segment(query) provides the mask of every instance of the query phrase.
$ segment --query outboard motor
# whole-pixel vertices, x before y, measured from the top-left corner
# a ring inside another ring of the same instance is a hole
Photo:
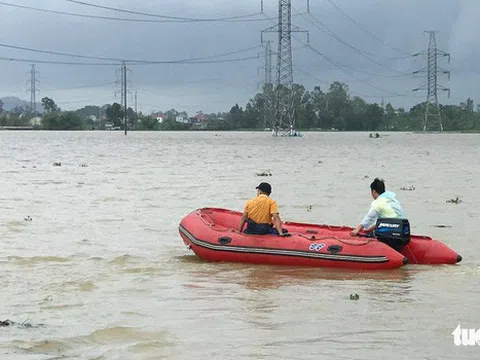
[[[375,237],[380,241],[388,245],[397,251],[399,251],[406,245],[410,242],[410,225],[408,219],[388,218],[379,218],[376,223],[375,233]]]

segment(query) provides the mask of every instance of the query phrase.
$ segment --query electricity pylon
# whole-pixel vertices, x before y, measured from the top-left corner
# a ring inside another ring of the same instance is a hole
[[[422,72],[427,72],[427,85],[412,90],[415,91],[427,89],[427,99],[425,105],[425,113],[424,118],[423,131],[432,130],[436,130],[443,131],[443,128],[438,100],[438,90],[447,91],[450,99],[450,89],[442,86],[438,84],[438,74],[448,74],[448,78],[450,81],[450,71],[438,67],[438,56],[447,57],[450,64],[450,54],[438,49],[436,43],[435,33],[439,31],[424,31],[429,34],[429,43],[427,51],[427,68],[413,72],[415,74]],[[413,56],[417,56],[421,54],[425,54],[425,50],[421,52],[413,55]]]
[[[293,70],[291,42],[291,36],[292,32],[303,32],[307,33],[307,42],[309,42],[308,37],[308,31],[301,30],[296,26],[292,26],[291,19],[291,0],[279,0],[278,7],[278,23],[275,25],[261,32],[261,41],[263,45],[263,32],[274,32],[278,33],[276,79],[276,86],[274,90],[274,115],[272,123],[272,127],[274,136],[278,136],[279,131],[282,136],[292,134],[295,130],[294,97],[293,90]],[[307,9],[309,4],[307,0]]]

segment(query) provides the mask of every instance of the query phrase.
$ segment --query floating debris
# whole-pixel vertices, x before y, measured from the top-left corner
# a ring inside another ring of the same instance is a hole
[[[23,219],[26,221],[32,221],[32,219],[29,215],[25,218]]]
[[[308,205],[307,208],[307,212],[308,212],[312,211],[313,207],[312,205]]]
[[[453,227],[449,225],[445,225],[439,224],[441,225],[432,225],[433,227],[440,228],[449,228]]]
[[[83,167],[88,167],[88,164],[81,164],[78,166]]]
[[[401,190],[408,191],[414,191],[415,189],[416,188],[412,185],[408,187],[401,187]]]
[[[359,300],[359,295],[355,293],[356,294],[350,294],[350,300]]]
[[[460,197],[458,197],[454,198],[456,199],[451,199],[446,201],[446,203],[453,203],[457,204],[462,203],[462,200],[458,198]]]
[[[53,166],[62,166],[61,162],[55,162],[54,161]]]
[[[369,177],[370,176],[366,175],[362,178],[365,179],[369,179]]]
[[[8,319],[4,321],[1,321],[0,319],[0,327],[5,327],[15,325],[28,328],[44,326],[43,324],[39,324],[35,326],[34,326],[30,323],[26,321],[25,321],[21,323],[16,323]]]
[[[323,162],[324,161],[320,160],[319,159],[318,164],[323,164]]]
[[[272,176],[272,173],[269,171],[264,171],[260,173],[255,174],[258,176]]]

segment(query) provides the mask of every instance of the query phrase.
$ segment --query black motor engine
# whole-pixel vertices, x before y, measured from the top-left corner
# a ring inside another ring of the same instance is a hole
[[[403,246],[407,245],[410,241],[410,225],[408,219],[386,218],[379,218],[376,223],[375,232],[375,237],[380,241],[388,245],[397,251],[401,250]]]

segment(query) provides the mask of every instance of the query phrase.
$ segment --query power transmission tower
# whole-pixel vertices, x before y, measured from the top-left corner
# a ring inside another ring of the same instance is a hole
[[[282,136],[292,134],[295,130],[294,98],[293,89],[293,70],[291,42],[291,36],[292,32],[303,32],[307,33],[307,42],[309,42],[308,37],[308,31],[301,30],[296,26],[292,26],[291,17],[291,0],[279,0],[278,7],[278,24],[266,29],[261,32],[262,37],[261,41],[263,45],[263,32],[274,32],[278,33],[277,65],[276,70],[276,87],[274,93],[274,117],[272,122],[273,136],[278,136],[279,131]],[[307,12],[309,8],[309,0],[307,0]]]
[[[31,65],[30,76],[30,111],[32,114],[32,118],[36,117],[37,112],[36,105],[36,94],[38,91],[36,84],[37,85],[38,80],[36,75],[37,75],[35,67],[35,63]]]
[[[425,113],[424,118],[423,131],[432,130],[436,130],[443,131],[443,128],[438,100],[438,90],[447,91],[450,99],[450,89],[442,86],[438,84],[438,74],[448,74],[448,78],[450,81],[450,71],[438,67],[438,56],[447,57],[450,64],[450,54],[438,49],[437,47],[435,34],[439,31],[424,31],[429,34],[429,43],[427,51],[427,68],[413,72],[415,74],[422,72],[427,72],[427,85],[412,90],[415,91],[427,89],[427,99],[425,105]],[[423,51],[413,55],[414,57],[426,53]]]
[[[263,94],[264,106],[264,129],[268,127],[273,123],[272,118],[273,94],[272,71],[272,58],[271,41],[265,41],[265,51],[264,78]]]
[[[127,94],[131,94],[130,93],[127,88],[127,84],[130,84],[127,81],[127,72],[132,70],[126,68],[125,60],[123,61],[121,67],[116,71],[117,75],[117,79],[116,83],[117,87],[120,83],[121,107],[124,112],[124,125],[125,135],[127,135],[128,122],[128,118],[127,109],[128,111],[127,102]],[[120,74],[120,79],[118,79],[118,74]],[[115,91],[115,96],[119,92]]]
[[[137,109],[138,111],[137,104],[137,91],[136,89],[134,97],[135,101],[135,124],[138,120],[138,113]]]
[[[272,84],[272,58],[271,41],[266,41],[265,44],[265,62],[264,77],[265,75],[264,85],[271,84]]]

